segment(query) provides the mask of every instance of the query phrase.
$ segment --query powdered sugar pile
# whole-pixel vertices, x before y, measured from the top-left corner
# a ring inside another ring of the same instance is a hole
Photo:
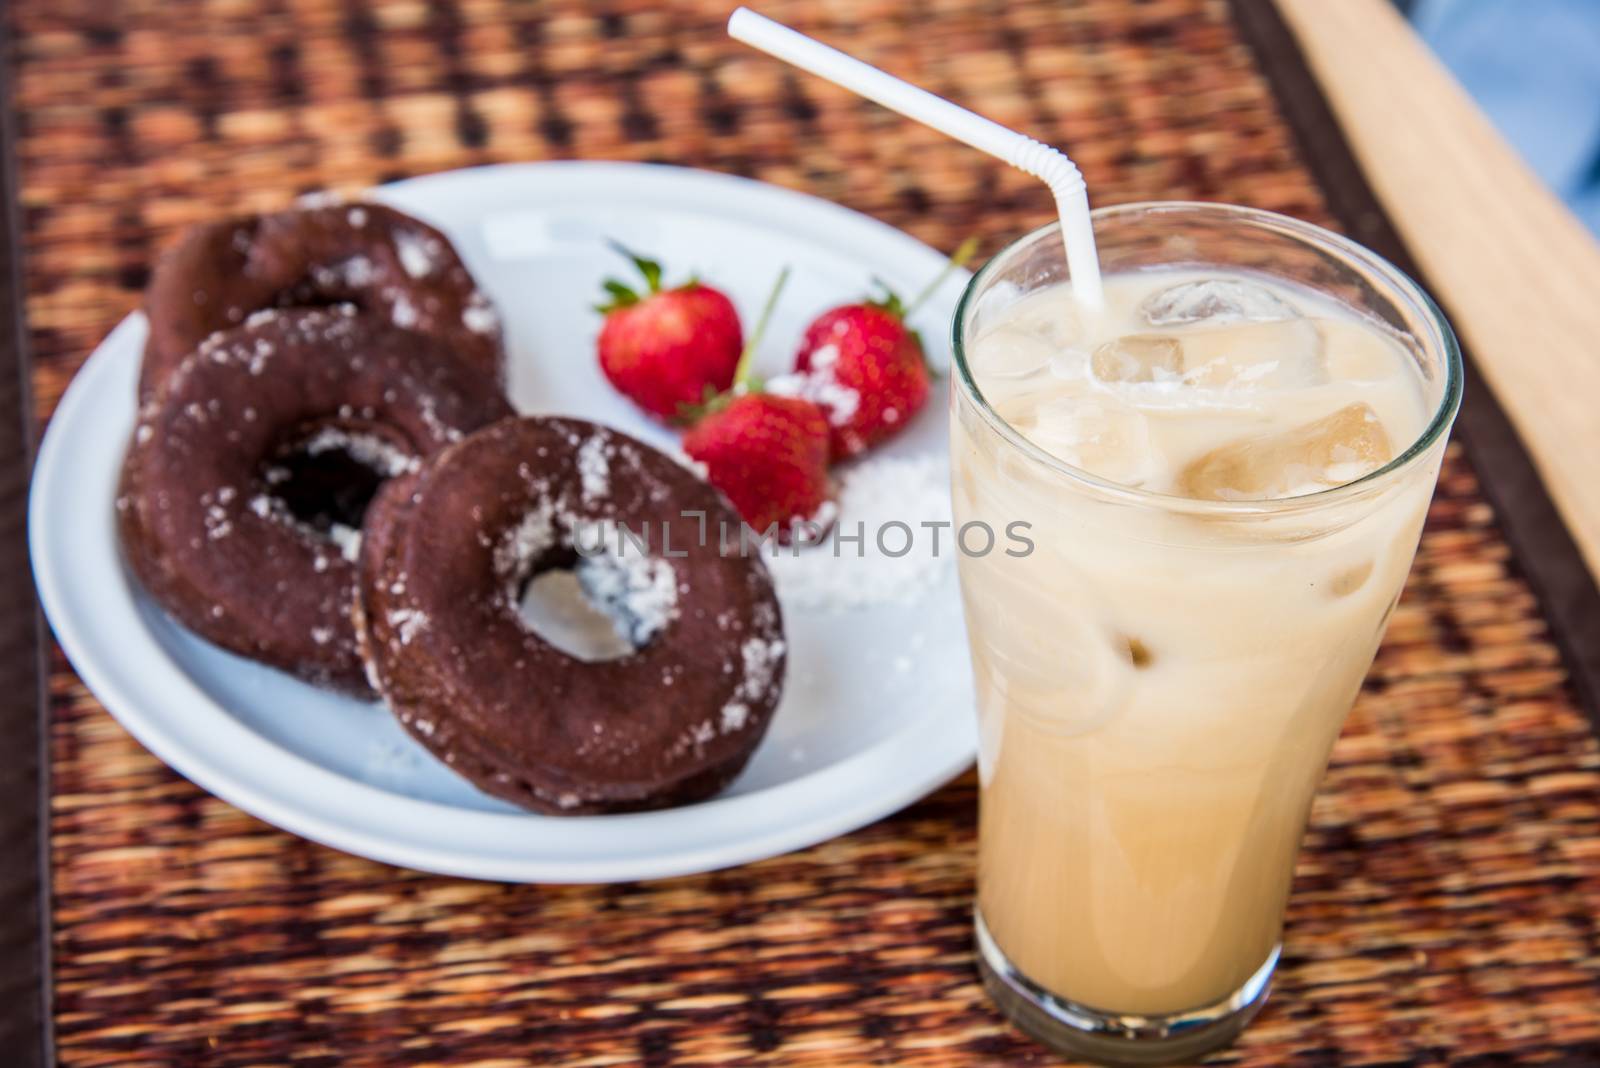
[[[769,547],[764,552],[782,601],[787,607],[840,611],[905,600],[918,595],[935,584],[953,564],[957,549],[951,519],[948,465],[943,456],[908,457],[874,457],[846,469],[839,483],[837,520],[832,530],[817,544],[801,548]]]

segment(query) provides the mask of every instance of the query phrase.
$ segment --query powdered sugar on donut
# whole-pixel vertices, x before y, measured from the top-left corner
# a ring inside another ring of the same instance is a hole
[[[723,707],[721,714],[721,729],[723,733],[729,733],[743,728],[747,721],[750,713],[749,706],[741,701],[731,701]]]
[[[780,639],[767,639],[753,637],[746,640],[740,648],[744,672],[738,691],[741,696],[751,700],[757,700],[773,686],[778,665],[786,649],[785,643]]]
[[[646,644],[678,616],[678,584],[675,570],[667,560],[630,552],[623,546],[619,552],[608,551],[580,560],[575,571],[582,589],[592,604],[610,618],[618,634],[637,648]]]
[[[303,451],[313,456],[332,451],[341,451],[387,478],[412,473],[420,469],[420,459],[397,447],[389,441],[377,435],[351,431],[335,426],[324,426],[302,444]]]
[[[424,611],[408,608],[400,608],[389,611],[386,618],[387,624],[394,630],[397,640],[402,646],[410,644],[414,637],[429,626],[430,618]]]
[[[609,449],[604,435],[596,434],[584,441],[577,453],[576,461],[581,481],[582,494],[585,501],[592,501],[608,494],[610,486],[610,474],[608,457]]]
[[[331,266],[319,265],[312,267],[311,274],[317,284],[325,288],[346,287],[359,289],[367,287],[374,283],[378,275],[377,269],[369,257],[357,255]]]
[[[391,298],[390,315],[394,324],[403,329],[410,329],[416,326],[420,317],[416,307],[405,294],[394,291]]]
[[[787,647],[783,640],[752,637],[745,640],[740,647],[742,674],[733,695],[723,706],[720,713],[720,729],[724,734],[743,729],[749,718],[751,704],[763,701],[778,684],[777,671]]]
[[[451,443],[459,441],[463,436],[459,428],[452,424],[447,424],[439,416],[436,402],[432,396],[423,395],[419,407],[419,412],[430,433],[438,440]]]
[[[342,557],[348,562],[353,563],[358,561],[362,539],[362,530],[339,523],[333,523],[329,529],[328,536],[338,548]]]
[[[562,498],[541,498],[503,537],[494,550],[494,569],[504,584],[507,602],[515,607],[520,601],[521,587],[540,559],[561,541],[578,548],[580,558],[573,571],[587,600],[610,619],[618,635],[638,649],[677,618],[680,591],[676,571],[669,562],[651,554],[610,521],[590,519]],[[576,457],[582,494],[586,503],[609,492],[608,435],[595,434],[580,444]],[[536,492],[547,492],[542,481],[529,486]]]
[[[500,318],[498,313],[480,292],[474,291],[462,313],[462,323],[468,330],[481,334],[493,334],[500,329]]]
[[[428,277],[438,268],[440,255],[443,251],[439,241],[411,230],[401,229],[394,232],[394,244],[399,261],[406,274],[413,279],[422,279]]]
[[[556,503],[546,499],[540,501],[523,516],[521,520],[508,531],[494,550],[493,563],[496,575],[508,585],[508,603],[515,607],[518,602],[519,587],[542,556],[556,544]]]

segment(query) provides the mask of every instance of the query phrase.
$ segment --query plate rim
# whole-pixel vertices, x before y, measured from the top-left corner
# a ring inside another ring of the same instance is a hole
[[[406,795],[352,778],[316,763],[246,725],[191,678],[146,627],[128,585],[98,598],[116,603],[116,618],[135,625],[114,638],[117,655],[107,656],[98,637],[106,622],[79,619],[72,608],[71,571],[58,548],[55,510],[75,495],[63,473],[72,459],[70,428],[106,404],[122,348],[137,344],[125,335],[144,329],[142,312],[133,312],[107,333],[76,373],[55,409],[40,445],[30,486],[28,536],[36,584],[50,625],[78,676],[125,729],[164,763],[221,799],[291,833],[357,855],[439,874],[517,882],[588,883],[658,878],[711,871],[804,848],[886,817],[943,785],[973,762],[976,732],[930,731],[917,720],[830,765],[759,791],[648,813],[578,817],[475,811]],[[914,238],[880,220],[808,194],[735,175],[667,165],[580,161],[492,165],[424,175],[372,189],[371,196],[400,200],[432,183],[500,181],[534,172],[556,181],[562,174],[619,181],[664,181],[695,190],[720,185],[743,196],[804,205],[804,210],[849,220],[850,227],[914,246],[924,255],[944,258]],[[411,838],[384,833],[380,824],[459,823],[462,819],[495,831],[507,847],[537,819],[575,830],[598,821],[623,833],[680,821],[690,811],[727,829],[667,849],[623,856],[539,855],[453,846],[436,831]],[[237,774],[239,755],[218,752],[227,741],[239,741],[268,758],[253,776]],[[192,734],[207,720],[223,735],[197,748]],[[801,821],[771,819],[749,821],[761,811],[802,814]],[[131,388],[125,402],[108,401],[132,422],[135,406]],[[109,520],[111,501],[83,503]],[[837,789],[865,778],[888,787]],[[851,805],[816,804],[818,797],[846,797]],[[133,680],[125,680],[127,661],[140,658]],[[123,569],[113,536],[110,540],[113,567]],[[300,780],[285,787],[285,773]],[[353,808],[366,818],[350,821]]]

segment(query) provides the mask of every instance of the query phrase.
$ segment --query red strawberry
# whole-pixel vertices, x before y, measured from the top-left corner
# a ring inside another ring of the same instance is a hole
[[[732,389],[707,401],[696,414],[696,420],[683,439],[684,452],[704,467],[707,479],[729,499],[746,523],[762,535],[774,533],[783,544],[806,531],[796,524],[816,520],[829,498],[829,425],[820,407],[808,400],[759,392],[750,379],[750,362],[789,272],[786,267],[773,288],[750,341],[741,356]]]
[[[835,461],[855,456],[897,434],[927,404],[931,375],[920,336],[906,324],[906,319],[934,292],[950,271],[962,265],[975,252],[976,242],[971,239],[963,244],[944,270],[909,306],[886,287],[882,299],[836,307],[820,315],[806,330],[795,359],[795,374],[770,384],[773,390],[811,399],[823,407],[831,424],[831,455]]]
[[[838,461],[854,456],[892,436],[925,406],[930,390],[930,376],[919,337],[906,326],[892,294],[885,303],[865,303],[837,307],[818,317],[805,332],[794,366],[801,379],[799,394],[826,406],[831,432],[831,456]]]
[[[661,289],[662,265],[616,245],[616,249],[631,259],[646,281],[648,292],[642,297],[622,282],[610,278],[603,283],[610,299],[596,308],[606,316],[596,344],[602,372],[617,389],[647,411],[664,419],[678,419],[684,406],[700,403],[707,394],[729,389],[734,379],[742,347],[742,329],[733,303],[723,293],[693,279],[675,289]]]
[[[796,523],[816,520],[828,498],[829,427],[820,407],[807,400],[764,393],[747,393],[732,397],[725,406],[703,417],[682,439],[686,455],[704,465],[707,479],[727,497],[748,525],[763,535],[773,531],[781,543],[789,543],[797,533]]]

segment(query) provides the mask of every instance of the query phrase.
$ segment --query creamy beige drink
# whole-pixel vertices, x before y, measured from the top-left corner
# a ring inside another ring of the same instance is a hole
[[[1406,327],[1262,270],[1138,263],[1116,271],[1116,244],[1103,237],[1106,307],[1092,314],[1077,306],[1067,283],[1045,282],[1023,262],[1009,281],[992,265],[969,293],[959,326],[964,367],[954,406],[954,501],[957,523],[1026,524],[1033,551],[960,559],[981,723],[980,918],[991,946],[1035,993],[1103,1014],[1159,1019],[1252,1001],[1265,987],[1310,800],[1405,580],[1431,493],[1443,442],[1367,481],[1420,438],[1444,402],[1445,376]]]

